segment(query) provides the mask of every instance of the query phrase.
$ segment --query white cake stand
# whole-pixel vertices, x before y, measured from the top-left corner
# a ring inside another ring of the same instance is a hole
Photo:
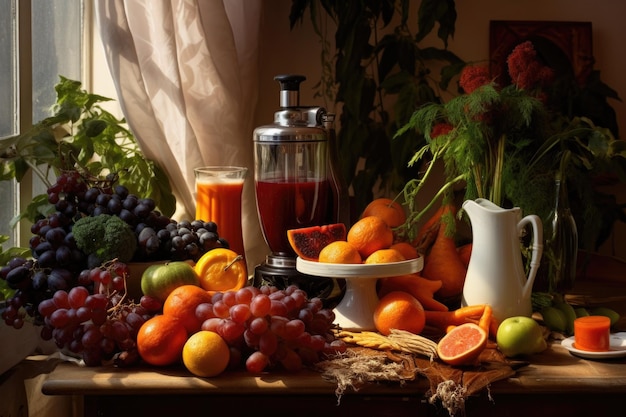
[[[308,275],[333,278],[343,278],[346,282],[345,294],[339,304],[335,307],[334,312],[336,317],[335,321],[342,329],[349,330],[372,331],[376,330],[373,319],[373,314],[379,300],[376,290],[377,279],[387,277],[403,275],[419,272],[423,267],[423,257],[400,262],[375,264],[343,264],[323,263],[296,258],[296,267],[298,271]]]

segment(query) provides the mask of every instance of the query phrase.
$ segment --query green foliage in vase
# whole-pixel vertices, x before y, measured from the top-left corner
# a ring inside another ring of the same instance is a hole
[[[333,102],[341,108],[337,138],[340,150],[342,175],[351,188],[355,201],[355,212],[360,212],[373,197],[374,193],[394,194],[401,190],[405,183],[418,174],[419,167],[407,165],[408,160],[425,142],[420,132],[404,130],[397,140],[392,140],[398,128],[406,123],[415,109],[425,103],[441,101],[441,92],[447,89],[451,80],[464,65],[463,61],[447,49],[447,41],[454,35],[456,16],[454,0],[421,0],[416,16],[412,15],[411,2],[394,0],[368,0],[346,1],[316,0],[293,0],[290,16],[291,27],[303,19],[308,8],[313,26],[322,41],[322,76],[318,87],[319,95]],[[445,48],[421,47],[421,41],[436,29],[436,36],[443,42]],[[327,33],[331,27],[335,27],[333,55]],[[417,23],[417,33],[412,33],[409,22],[413,18]]]
[[[30,169],[49,187],[51,177],[55,180],[62,171],[75,170],[96,183],[100,180],[115,178],[119,184],[126,186],[130,192],[142,197],[154,199],[160,211],[167,216],[173,214],[176,204],[168,178],[162,169],[154,162],[145,158],[131,131],[126,126],[124,120],[120,120],[99,105],[112,99],[87,92],[81,88],[81,83],[61,76],[60,81],[55,87],[57,100],[52,109],[52,115],[35,124],[31,129],[18,135],[0,141],[0,180],[16,179],[20,183]],[[14,223],[23,218],[33,221],[53,211],[54,207],[48,203],[46,193],[35,197],[25,210],[14,219]]]
[[[595,249],[602,240],[606,218],[606,208],[596,186],[599,177],[609,175],[626,182],[626,147],[623,141],[616,140],[609,129],[597,126],[589,118],[582,116],[570,117],[549,107],[550,99],[546,95],[547,87],[554,82],[554,74],[536,60],[532,44],[524,43],[517,47],[509,58],[509,70],[512,74],[513,84],[502,87],[490,78],[487,67],[473,66],[464,67],[460,77],[460,85],[465,93],[445,103],[431,103],[417,109],[408,123],[398,131],[397,136],[408,130],[424,132],[427,142],[414,156],[410,164],[431,158],[424,174],[407,182],[403,191],[411,209],[406,227],[409,235],[425,213],[442,199],[448,198],[455,186],[463,187],[464,199],[485,198],[502,207],[520,207],[524,214],[537,214],[545,221],[554,207],[555,179],[559,178],[571,183],[569,200],[587,249]],[[430,203],[423,209],[416,209],[417,196],[431,173],[435,162],[441,160],[445,168],[445,182]]]

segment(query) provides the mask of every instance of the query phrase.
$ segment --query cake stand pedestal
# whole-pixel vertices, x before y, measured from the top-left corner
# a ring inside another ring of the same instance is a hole
[[[373,313],[379,301],[376,290],[376,282],[380,278],[410,274],[418,272],[423,268],[423,257],[400,262],[375,264],[343,264],[323,263],[296,258],[296,268],[299,272],[314,276],[336,278],[344,278],[346,283],[345,294],[339,304],[334,309],[335,317],[335,323],[345,330],[376,331],[373,319]]]

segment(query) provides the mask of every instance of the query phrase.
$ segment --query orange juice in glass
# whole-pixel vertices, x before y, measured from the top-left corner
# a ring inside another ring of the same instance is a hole
[[[245,257],[242,232],[242,192],[248,168],[232,166],[208,166],[194,169],[196,182],[196,219],[216,222],[218,235],[226,240],[233,251]]]

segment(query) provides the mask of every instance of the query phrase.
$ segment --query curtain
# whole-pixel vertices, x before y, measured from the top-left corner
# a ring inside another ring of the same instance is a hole
[[[261,262],[269,251],[261,234],[256,208],[253,183],[253,118],[258,88],[257,69],[261,0],[95,0],[96,20],[103,43],[106,59],[115,84],[120,105],[129,125],[146,156],[160,164],[169,176],[178,204],[174,219],[191,219],[195,218],[195,190],[194,167],[217,165],[247,166],[249,170],[242,199],[244,241],[249,269]]]

